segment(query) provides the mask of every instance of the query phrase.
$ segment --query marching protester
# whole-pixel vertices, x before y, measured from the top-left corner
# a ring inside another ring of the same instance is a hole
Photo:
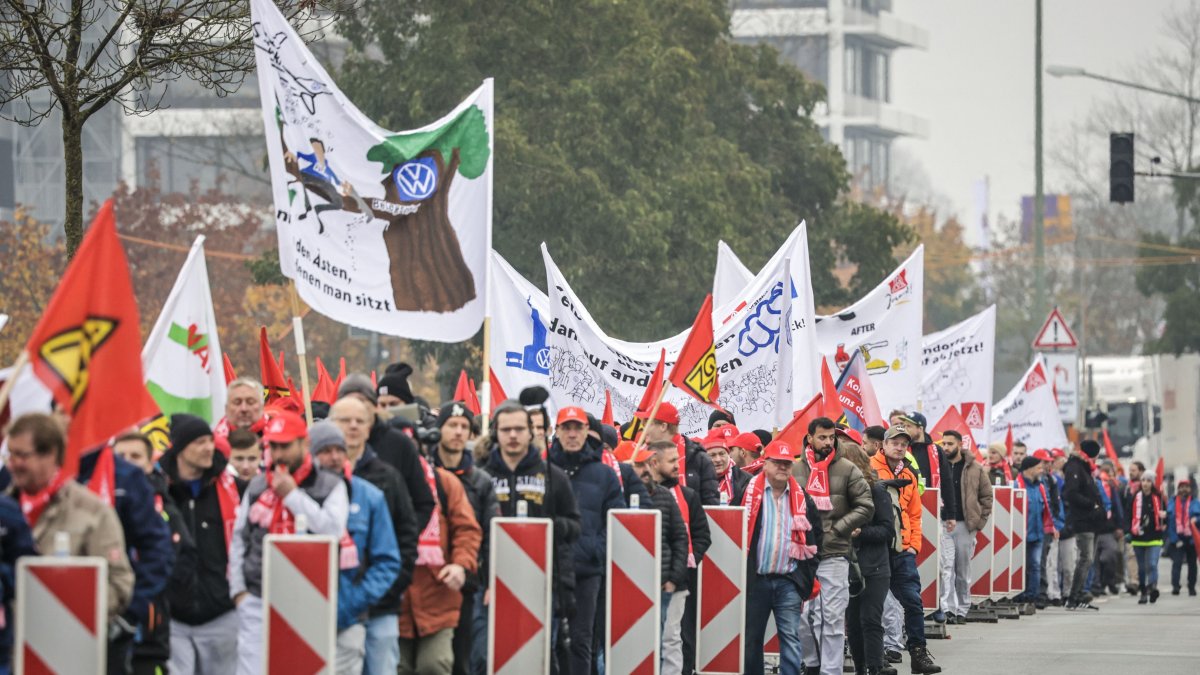
[[[1093,476],[1093,460],[1099,455],[1100,447],[1095,440],[1084,440],[1079,443],[1079,449],[1072,454],[1063,467],[1064,477],[1063,499],[1067,514],[1066,519],[1075,541],[1075,565],[1071,575],[1069,590],[1064,575],[1063,589],[1067,609],[1099,610],[1083,592],[1094,558],[1096,533],[1104,527],[1108,519],[1099,488]]]
[[[790,467],[792,474],[815,504],[820,516],[823,532],[818,557],[819,561],[816,574],[821,590],[817,600],[808,604],[800,616],[800,639],[805,667],[817,667],[823,675],[841,674],[844,659],[845,615],[849,600],[849,576],[852,532],[870,521],[875,507],[867,480],[853,463],[839,455],[837,426],[831,419],[821,417],[810,421],[805,439],[806,446]]]
[[[1137,488],[1130,496],[1127,510],[1129,514],[1128,526],[1137,563],[1138,582],[1140,596],[1138,604],[1156,603],[1160,594],[1158,587],[1158,566],[1166,525],[1166,509],[1165,500],[1152,474],[1144,473]]]
[[[525,502],[528,517],[550,518],[554,524],[552,606],[555,618],[553,633],[556,639],[561,639],[561,624],[575,614],[575,582],[573,544],[580,537],[581,519],[569,478],[562,470],[543,461],[533,442],[532,414],[519,402],[510,400],[501,403],[492,413],[491,428],[494,439],[484,468],[491,475],[500,517],[517,517],[518,503]],[[486,572],[480,578],[488,579]]]
[[[884,427],[876,425],[866,427],[863,431],[863,443],[862,447],[869,457],[873,457],[877,452],[881,450],[886,430]]]
[[[1178,479],[1175,498],[1167,500],[1167,540],[1168,554],[1172,561],[1171,577],[1172,595],[1180,595],[1183,567],[1187,568],[1186,582],[1189,596],[1197,596],[1197,554],[1195,546],[1195,528],[1200,528],[1200,500],[1193,499],[1191,481],[1185,476]]]
[[[1052,604],[1056,606],[1065,606],[1069,600],[1077,558],[1077,554],[1074,531],[1067,519],[1067,507],[1065,499],[1066,480],[1064,470],[1068,460],[1067,451],[1061,451],[1054,456],[1052,476],[1057,489],[1059,505],[1056,524],[1060,533],[1057,543],[1057,559],[1047,565],[1047,569],[1055,568],[1057,572],[1049,581],[1048,593]]]
[[[899,426],[892,426],[886,433],[882,450],[873,457],[871,465],[887,489],[895,507],[899,509],[901,530],[897,533],[898,545],[891,548],[891,592],[903,609],[906,646],[910,654],[911,672],[915,674],[941,673],[941,668],[935,664],[927,648],[921,597],[921,585],[916,563],[916,556],[922,545],[921,519],[923,509],[918,492],[918,477],[905,459],[910,439],[906,430]]]
[[[1048,533],[1042,547],[1041,576],[1037,599],[1038,605],[1062,604],[1062,594],[1059,563],[1062,539],[1065,535],[1065,515],[1061,498],[1061,467],[1065,462],[1065,453],[1058,447],[1039,457],[1043,463],[1043,473],[1040,489],[1044,489],[1043,502],[1048,505],[1043,514],[1043,532],[1047,525],[1052,528],[1052,532]],[[1068,541],[1066,548],[1074,548],[1073,542]],[[1044,516],[1048,513],[1050,517],[1047,524]]]
[[[204,419],[190,415],[178,414],[171,417],[171,446],[159,460],[167,485],[167,494],[180,513],[180,534],[175,565],[167,587],[167,598],[171,612],[169,673],[227,674],[235,669],[237,657],[238,622],[227,576],[229,553],[237,512],[246,484],[227,472],[225,457],[214,450],[213,435]],[[246,429],[237,429],[231,435],[243,432],[255,436]]]
[[[758,435],[752,432],[743,432],[734,438],[729,447],[729,453],[732,464],[747,473],[747,467],[755,465],[759,462],[764,443]]]
[[[644,441],[646,445],[659,441],[674,441],[679,447],[680,474],[687,486],[698,494],[702,504],[713,506],[720,504],[718,485],[715,471],[711,461],[700,445],[696,442],[679,434],[680,417],[675,405],[663,401],[654,414],[653,419],[648,419],[649,413],[637,413],[639,419],[646,419],[644,430]]]
[[[958,491],[942,489],[945,478],[951,473],[948,456],[944,449],[929,438],[926,432],[927,421],[924,415],[915,411],[901,417],[901,422],[914,440],[910,445],[909,452],[925,487],[939,489],[939,513],[944,528],[940,537],[943,542],[955,528],[957,516],[960,512]],[[948,545],[940,559],[941,566],[953,566],[956,562],[956,548]],[[947,608],[940,598],[938,608],[931,617],[937,622],[945,624]]]
[[[0,495],[0,611],[6,617],[14,616],[12,612],[15,595],[15,581],[17,560],[22,557],[38,555],[33,538],[33,533],[22,511],[21,505],[9,495]],[[6,621],[0,624],[0,673],[7,675],[11,672],[13,633],[12,622]]]
[[[951,466],[942,479],[946,492],[955,494],[954,509],[950,519],[953,523],[941,537],[942,554],[941,573],[942,584],[941,605],[947,614],[947,620],[959,625],[966,624],[966,616],[970,607],[971,559],[975,549],[976,534],[985,527],[993,509],[993,489],[987,472],[973,454],[964,449],[962,433],[948,429],[942,436],[941,443]]]
[[[870,486],[874,510],[871,520],[851,533],[857,563],[863,579],[861,592],[851,594],[846,617],[847,637],[856,675],[896,675],[897,670],[884,660],[884,631],[882,623],[883,608],[890,584],[891,568],[889,550],[896,540],[895,512],[886,488],[871,468],[869,456],[861,449],[846,442],[840,449],[844,456],[860,470]]]
[[[1096,480],[1106,511],[1107,518],[1103,526],[1097,531],[1095,560],[1087,587],[1087,592],[1091,593],[1094,587],[1096,596],[1119,593],[1118,582],[1123,580],[1123,562],[1121,550],[1116,540],[1124,540],[1124,529],[1127,518],[1121,488],[1116,478],[1116,470],[1111,462],[1106,461],[1100,467]]]
[[[237,512],[229,555],[229,591],[237,610],[238,622],[237,675],[251,675],[261,671],[263,606],[262,599],[262,567],[266,534],[288,534],[296,532],[296,519],[303,516],[309,533],[329,535],[340,539],[345,529],[349,510],[347,489],[342,476],[320,471],[309,452],[308,430],[303,419],[291,411],[283,411],[271,418],[264,428],[263,441],[268,445],[270,462],[265,471],[249,483]]]
[[[262,383],[247,377],[239,377],[228,383],[224,418],[218,422],[213,430],[215,435],[228,437],[235,428],[249,430],[260,436],[265,425],[263,387]]]
[[[1004,486],[1008,484],[1011,479],[1011,467],[1005,456],[1006,449],[1003,443],[993,442],[987,447],[988,471],[990,481],[993,486]]]
[[[1015,476],[1020,471],[1020,467],[1026,458],[1028,453],[1028,448],[1025,443],[1018,441],[1014,441],[1012,445],[1012,449],[1010,465],[1012,469],[1011,473]]]
[[[718,487],[722,504],[738,504],[751,477],[731,460],[730,452],[736,440],[741,434],[733,424],[723,424],[712,428],[701,442],[712,463],[718,479]]]
[[[248,429],[238,429],[231,430],[226,440],[230,449],[227,466],[229,472],[247,483],[260,472],[263,454],[261,443],[258,435]]]
[[[656,453],[648,449],[634,451],[629,460],[643,482],[648,498],[643,508],[657,509],[660,513],[661,547],[661,575],[662,591],[660,615],[660,624],[665,624],[671,596],[678,589],[686,589],[688,584],[687,567],[688,552],[690,545],[688,530],[672,492],[659,483],[660,470],[656,461]]]
[[[351,473],[351,462],[341,430],[333,422],[321,421],[309,428],[309,450],[324,471],[344,476],[350,502],[346,531],[339,542],[339,568],[337,606],[336,669],[339,675],[357,675],[364,672],[368,610],[382,599],[392,586],[400,572],[401,562],[393,526],[383,492],[369,482]]]
[[[774,616],[780,646],[780,663],[781,673],[802,673],[801,618],[803,604],[810,600],[819,586],[817,579],[817,556],[826,536],[818,506],[794,476],[793,466],[798,454],[784,441],[773,441],[764,448],[762,471],[748,483],[741,505],[746,508],[749,543],[747,552],[745,673],[763,674],[763,651],[753,646],[763,645],[768,618]]]
[[[399,625],[397,619],[400,608],[400,598],[412,581],[417,555],[418,531],[406,483],[396,468],[380,459],[366,439],[374,412],[367,403],[357,397],[350,396],[334,401],[329,411],[329,420],[341,434],[341,448],[330,452],[343,452],[352,469],[353,477],[362,479],[381,491],[398,551],[400,568],[390,589],[369,608],[365,626],[363,672],[369,675],[395,672],[399,661]],[[348,488],[353,498],[353,483]],[[337,467],[335,457],[329,460]]]
[[[582,408],[570,406],[558,410],[553,440],[548,452],[549,463],[565,471],[570,480],[580,517],[580,535],[573,545],[576,609],[571,621],[571,673],[588,673],[591,668],[595,617],[603,586],[603,574],[607,551],[607,515],[610,510],[626,507],[619,477],[603,462],[603,445],[588,434],[589,420]]]
[[[1041,585],[1042,565],[1042,549],[1046,540],[1054,531],[1048,496],[1043,483],[1044,464],[1039,457],[1027,455],[1018,466],[1019,471],[1014,480],[1014,485],[1019,488],[1025,490],[1026,498],[1025,527],[1025,590],[1016,596],[1017,600],[1023,602],[1035,602]]]
[[[1126,541],[1127,538],[1122,538],[1122,548],[1125,591],[1132,596],[1138,596],[1139,592],[1137,580],[1137,567],[1135,555],[1131,541]],[[1127,505],[1133,492],[1140,488],[1140,480],[1147,470],[1142,462],[1134,460],[1129,466],[1127,475],[1121,487],[1120,494],[1120,502]]]

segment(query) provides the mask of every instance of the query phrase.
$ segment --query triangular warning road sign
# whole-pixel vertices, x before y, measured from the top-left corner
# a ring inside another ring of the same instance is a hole
[[[1056,306],[1046,320],[1032,344],[1035,349],[1075,349],[1079,346],[1075,336],[1068,326],[1065,319]]]

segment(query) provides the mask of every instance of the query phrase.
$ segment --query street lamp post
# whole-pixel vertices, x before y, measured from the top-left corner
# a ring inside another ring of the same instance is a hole
[[[1042,61],[1042,0],[1035,0],[1035,184],[1033,224],[1034,228],[1035,262],[1035,298],[1034,317],[1038,320],[1046,314],[1047,308],[1045,273],[1044,228],[1045,199],[1043,181],[1043,130]]]
[[[1174,98],[1193,104],[1200,104],[1200,98],[1194,97],[1178,92],[1154,87],[1134,82],[1111,77],[1090,72],[1081,67],[1073,66],[1051,65],[1045,68],[1045,72],[1055,77],[1082,77],[1139,90]]]

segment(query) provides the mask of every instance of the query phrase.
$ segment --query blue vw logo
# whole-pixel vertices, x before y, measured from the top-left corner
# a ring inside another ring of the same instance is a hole
[[[429,197],[436,189],[438,180],[436,163],[432,157],[424,157],[407,162],[395,168],[392,175],[401,201],[408,202],[420,201]]]

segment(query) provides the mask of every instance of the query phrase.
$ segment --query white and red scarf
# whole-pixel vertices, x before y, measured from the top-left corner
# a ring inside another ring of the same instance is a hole
[[[273,489],[274,465],[268,467],[265,476],[267,487],[251,507],[248,516],[249,521],[267,529],[270,534],[295,534],[295,520],[293,514],[283,505],[283,501]],[[301,466],[291,475],[298,486],[302,483],[312,474],[314,469],[311,455],[305,453]]]
[[[723,505],[733,504],[733,484],[732,477],[734,465],[730,462],[725,472],[719,481],[718,489],[721,496]]]
[[[817,547],[807,543],[806,532],[812,528],[808,519],[804,493],[795,479],[789,475],[788,489],[791,519],[790,528],[790,540],[788,546],[788,555],[797,561],[810,559],[817,554]],[[748,531],[752,537],[761,509],[766,483],[766,475],[760,473],[748,483],[744,497],[744,502],[748,510]]]
[[[91,477],[88,482],[87,488],[110,506],[115,506],[115,462],[113,449],[110,445],[106,444],[97,451],[97,461]]]
[[[940,470],[940,459],[937,445],[929,442],[926,447],[930,473],[930,485],[927,487],[936,488],[940,488],[941,479]]]
[[[445,557],[441,542],[440,513],[441,507],[436,484],[436,478],[433,467],[424,457],[419,457],[423,469],[426,481],[435,501],[435,507],[429,521],[421,532],[418,542],[418,555],[416,564],[431,567],[440,567],[445,565]]]
[[[1133,510],[1131,522],[1131,533],[1139,536],[1144,534],[1145,529],[1142,524],[1144,507],[1145,495],[1144,491],[1138,490],[1133,499]],[[1161,512],[1161,503],[1158,495],[1152,493],[1151,498],[1151,504],[1152,512],[1150,515],[1156,522]]]
[[[833,507],[830,495],[830,483],[828,467],[835,458],[836,450],[832,448],[823,461],[818,461],[814,452],[811,447],[805,447],[805,459],[809,466],[810,472],[805,489],[809,496],[811,496],[819,511],[832,511]]]
[[[1193,498],[1189,495],[1185,502],[1181,496],[1177,495],[1175,503],[1175,525],[1177,536],[1181,538],[1188,538],[1192,537],[1189,519],[1190,511],[1190,505]]]
[[[688,541],[688,567],[693,568],[697,567],[693,548],[690,527],[690,510],[686,499],[682,489],[682,483],[678,480],[672,490],[684,523]]]
[[[19,499],[21,510],[31,528],[35,526],[48,503],[54,496],[71,478],[60,470],[55,473],[46,487],[31,495],[24,492],[20,492]]]
[[[613,470],[618,480],[619,485],[624,489],[620,466],[614,454],[611,450],[604,448],[601,453],[602,462],[612,470]]]

